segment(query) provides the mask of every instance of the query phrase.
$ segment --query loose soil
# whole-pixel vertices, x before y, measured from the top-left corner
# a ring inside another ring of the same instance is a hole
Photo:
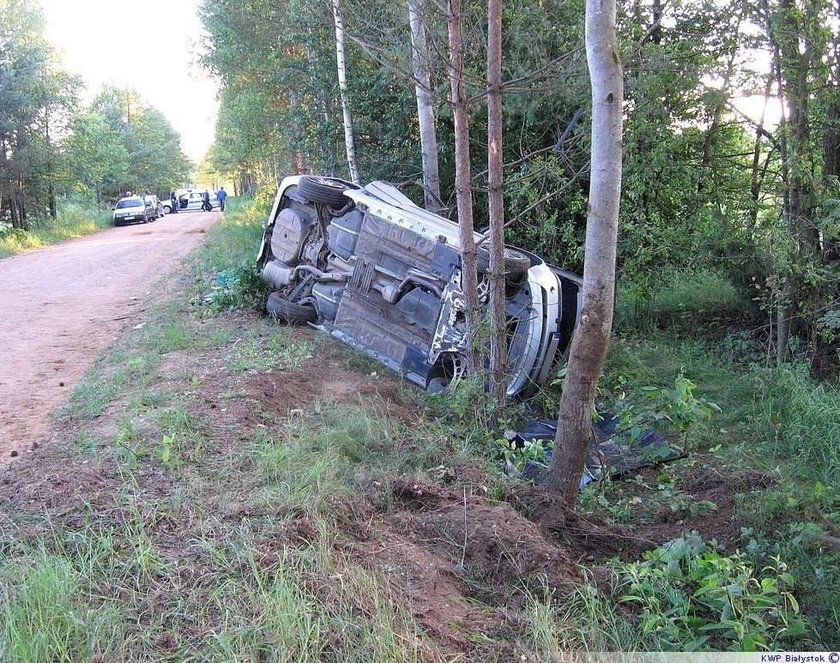
[[[0,408],[0,466],[43,442],[49,434],[49,412],[66,398],[98,353],[116,339],[120,331],[144,306],[152,295],[151,287],[201,241],[207,229],[219,218],[219,214],[197,212],[166,216],[151,224],[113,228],[75,240],[0,260],[0,288],[3,298],[0,308]]]

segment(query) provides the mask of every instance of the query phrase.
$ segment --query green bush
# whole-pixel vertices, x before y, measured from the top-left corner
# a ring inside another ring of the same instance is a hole
[[[200,249],[194,267],[201,292],[200,299],[212,312],[244,307],[261,307],[268,291],[267,287],[256,267],[256,258],[263,232],[263,224],[267,212],[264,203],[248,200],[232,199],[224,216],[208,233],[208,242]]]
[[[647,561],[618,565],[620,601],[636,605],[639,625],[643,634],[649,634],[657,646],[667,650],[695,651],[708,648],[742,651],[772,650],[781,647],[806,631],[798,604],[791,591],[795,579],[777,557],[774,564],[759,570],[751,566],[743,554],[722,555],[708,547],[699,536],[693,535],[670,542],[645,556]]]

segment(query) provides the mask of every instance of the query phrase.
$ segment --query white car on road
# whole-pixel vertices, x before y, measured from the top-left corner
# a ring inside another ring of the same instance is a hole
[[[204,208],[203,191],[188,191],[180,195],[178,199],[179,204],[178,211],[202,210]],[[220,203],[215,193],[210,193],[209,200],[212,210],[216,210],[220,209]]]
[[[120,199],[113,209],[113,219],[115,225],[121,225],[125,223],[134,223],[138,222],[145,223],[154,220],[159,216],[158,211],[155,206],[150,197],[141,198],[140,196],[129,196]]]

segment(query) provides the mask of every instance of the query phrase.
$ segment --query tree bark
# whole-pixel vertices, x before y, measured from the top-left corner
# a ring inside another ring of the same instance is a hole
[[[488,197],[490,262],[489,266],[491,325],[490,348],[490,392],[496,406],[497,415],[504,409],[507,393],[507,376],[506,365],[507,353],[505,304],[504,215],[503,167],[503,120],[501,63],[502,39],[502,0],[488,0],[487,94],[488,158]]]
[[[422,0],[408,0],[409,23],[411,31],[413,76],[415,83],[415,92],[418,111],[418,120],[420,136],[425,205],[427,209],[438,213],[444,207],[441,200],[437,140],[433,96],[431,92],[431,77],[429,67],[429,56],[426,30],[423,20]]]
[[[592,98],[591,168],[580,325],[573,339],[561,400],[554,451],[546,478],[546,487],[561,493],[567,505],[573,506],[579,487],[591,432],[591,422],[597,385],[607,353],[613,316],[617,233],[621,185],[623,97],[623,84],[616,29],[616,0],[586,0],[586,25],[585,30],[587,61],[590,74]]]
[[[455,149],[455,182],[461,261],[461,283],[465,304],[465,324],[468,344],[467,369],[470,374],[474,373],[477,367],[475,343],[477,312],[477,299],[476,243],[474,237],[473,211],[470,166],[468,105],[463,72],[464,59],[461,8],[461,0],[448,0],[448,36],[450,55],[450,82],[453,110]]]
[[[344,46],[344,29],[340,6],[340,0],[332,0],[335,29],[337,72],[343,117],[346,153],[349,173],[352,182],[359,183],[360,181],[356,157],[355,140],[351,114],[349,104],[349,98],[346,79],[346,70]]]

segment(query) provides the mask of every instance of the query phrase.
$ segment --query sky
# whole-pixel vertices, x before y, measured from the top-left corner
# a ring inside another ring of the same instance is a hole
[[[91,100],[105,82],[137,89],[145,102],[161,111],[181,135],[183,151],[197,164],[212,144],[218,103],[216,99],[217,85],[195,63],[196,53],[203,29],[197,11],[199,0],[41,0],[47,23],[47,37],[58,48],[65,69],[82,76],[87,87],[85,101]]]

